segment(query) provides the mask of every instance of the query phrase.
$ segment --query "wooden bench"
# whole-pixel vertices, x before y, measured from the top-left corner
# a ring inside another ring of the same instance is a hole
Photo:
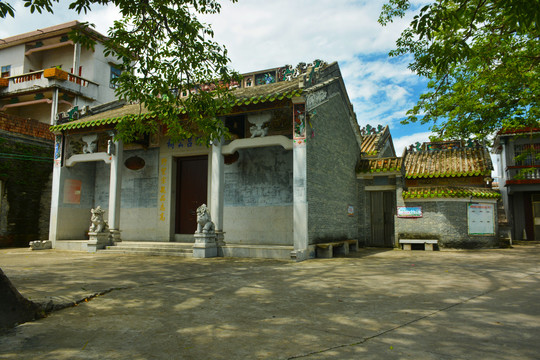
[[[427,251],[433,251],[433,246],[434,244],[438,244],[438,240],[434,239],[400,239],[399,242],[402,246],[403,250],[411,250],[411,245],[414,244],[423,244],[424,246],[424,250]]]
[[[347,255],[351,251],[355,252],[358,251],[358,240],[343,240],[341,241],[336,241],[327,243],[323,243],[315,244],[316,248],[316,257],[321,258],[332,258],[336,254]]]

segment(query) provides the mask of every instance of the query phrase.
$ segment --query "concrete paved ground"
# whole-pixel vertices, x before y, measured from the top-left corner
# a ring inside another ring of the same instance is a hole
[[[79,305],[54,312],[44,319],[23,324],[0,336],[0,359],[411,359],[539,359],[540,353],[540,244],[519,245],[511,249],[434,252],[363,249],[356,254],[343,258],[311,260],[299,263],[270,260],[238,259],[192,259],[50,251],[29,251],[25,249],[0,249],[0,266],[24,295],[35,301],[53,301],[57,304],[81,301]]]

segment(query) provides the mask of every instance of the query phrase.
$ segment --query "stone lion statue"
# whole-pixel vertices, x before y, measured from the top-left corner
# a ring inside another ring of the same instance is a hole
[[[268,131],[268,127],[264,128],[262,128],[262,124],[258,124],[250,127],[251,137],[252,138],[259,136],[260,137],[264,137],[267,135]]]
[[[202,233],[204,234],[211,233],[215,233],[215,224],[211,221],[211,217],[207,206],[204,204],[197,208],[197,231],[194,233],[198,234]]]
[[[104,232],[107,228],[107,224],[104,219],[104,215],[105,211],[99,206],[98,205],[95,209],[91,209],[91,225],[89,229],[89,232],[93,232],[98,233]]]

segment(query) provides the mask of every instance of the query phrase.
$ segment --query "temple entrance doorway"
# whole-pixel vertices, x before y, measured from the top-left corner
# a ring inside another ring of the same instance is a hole
[[[208,159],[208,156],[196,156],[192,157],[185,157],[177,158],[176,189],[176,203],[175,234],[194,234],[197,228],[197,217],[196,212],[197,208],[203,204],[207,204]]]

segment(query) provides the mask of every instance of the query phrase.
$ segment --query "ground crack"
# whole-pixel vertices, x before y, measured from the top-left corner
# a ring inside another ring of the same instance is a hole
[[[333,350],[347,347],[360,345],[370,340],[384,335],[430,317],[437,314],[448,310],[455,307],[466,303],[470,301],[489,294],[500,289],[492,289],[487,291],[471,297],[459,302],[445,307],[437,310],[425,315],[404,323],[391,328],[380,332],[368,337],[362,338],[362,340],[356,342],[337,345],[316,351],[311,352],[294,356],[287,358],[287,360],[296,359],[306,357],[313,355],[322,353]]]
[[[115,287],[100,291],[99,291],[74,301],[55,302],[52,298],[49,301],[40,303],[39,304],[43,313],[47,315],[53,312],[61,310],[67,308],[76,306],[81,303],[90,301],[95,298],[106,294],[116,290],[124,290],[129,288],[127,287]]]

